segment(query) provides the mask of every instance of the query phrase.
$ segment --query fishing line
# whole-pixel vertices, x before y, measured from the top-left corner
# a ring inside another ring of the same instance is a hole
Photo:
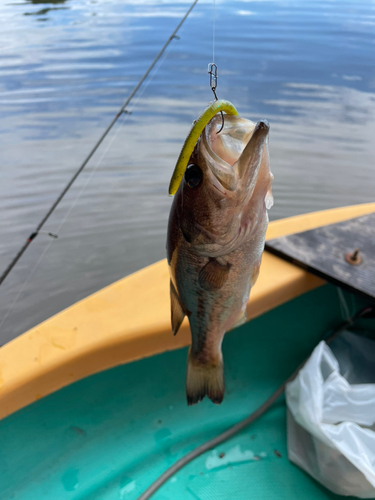
[[[213,0],[213,54],[212,61],[214,64],[215,60],[215,17],[216,11],[215,13],[216,7],[216,0]]]
[[[337,290],[340,301],[340,304],[341,314],[344,318],[350,325],[352,322],[352,318],[350,314],[348,305],[345,298],[344,294],[341,288],[337,286]]]
[[[75,207],[78,201],[90,182],[95,172],[96,172],[108,150],[117,136],[120,129],[121,129],[129,115],[127,113],[125,121],[121,123],[113,137],[96,166],[92,171],[86,182],[72,204],[71,204],[62,221],[57,231],[57,235],[53,235],[56,237],[60,232],[62,227],[65,223],[74,207]],[[25,290],[27,285],[35,273],[52,244],[54,240],[50,240],[28,277],[24,282],[19,292],[16,296],[13,302],[4,317],[0,325],[0,331],[9,316],[12,312],[18,301],[20,297]],[[34,233],[31,235],[32,239],[39,233]]]
[[[305,364],[308,358],[307,357],[287,379],[284,383],[278,387],[274,393],[259,407],[247,417],[217,436],[197,447],[177,461],[156,479],[136,500],[149,500],[154,493],[170,478],[186,465],[193,460],[207,451],[216,447],[226,441],[261,417],[266,411],[270,409],[275,402],[281,397],[285,390],[287,384],[293,380],[298,374]],[[349,321],[342,323],[323,339],[329,345],[341,332],[345,328],[353,325],[353,317]],[[367,314],[368,307],[359,311],[355,316],[355,320]]]
[[[85,167],[95,153],[118,119],[126,110],[126,108],[150,73],[173,39],[176,38],[176,34],[198,1],[199,0],[194,0],[188,10],[166,42],[136,86],[135,86],[123,105],[113,119],[86,158],[70,180],[39,224],[34,232],[29,236],[24,244],[20,249],[11,262],[0,277],[0,286],[17,263],[37,235],[70,188],[76,179]]]
[[[70,206],[57,230],[58,235],[69,216],[71,212],[76,205],[81,196],[87,187],[93,176],[102,162],[103,159],[113,142],[129,115],[127,113],[125,121],[122,124],[120,121],[120,125],[96,166],[91,172],[86,182],[72,204]],[[51,240],[45,248],[37,262],[28,277],[24,282],[19,292],[16,296],[13,302],[4,317],[0,325],[0,331],[9,316],[12,312],[18,301],[20,297],[25,290],[27,285],[33,276],[53,243],[53,240]]]
[[[0,330],[13,310],[23,292],[24,292],[26,287],[28,283],[35,273],[42,261],[49,249],[53,242],[52,238],[43,251],[28,277],[24,282],[19,292],[16,296],[12,303],[7,312],[4,316],[0,325]]]
[[[57,230],[57,234],[44,231],[40,231],[37,233],[32,233],[31,238],[33,240],[38,233],[47,234],[56,239],[67,219],[86,189],[92,178],[101,164],[108,151],[117,137],[119,132],[126,123],[131,113],[127,112],[124,119],[119,121],[119,125],[115,133],[95,167],[91,172],[86,182],[72,204],[70,206]],[[25,290],[27,285],[35,273],[51,246],[53,240],[50,241],[42,253],[36,264],[13,301],[7,312],[0,323],[0,331],[7,319],[14,309],[19,299]],[[167,57],[171,49],[171,45],[169,45],[167,50],[163,54],[155,70],[142,88],[136,99],[132,103],[132,109],[134,109],[150,84],[158,73],[163,63]]]
[[[215,26],[216,10],[215,6],[216,6],[215,0],[213,0],[213,47],[212,51],[213,51],[212,63],[209,63],[208,68],[208,72],[210,76],[210,87],[214,95],[216,102],[218,99],[216,92],[217,85],[218,71],[217,66],[214,61],[215,55]],[[215,133],[218,134],[221,132],[224,127],[224,115],[221,110],[222,125],[220,129]]]

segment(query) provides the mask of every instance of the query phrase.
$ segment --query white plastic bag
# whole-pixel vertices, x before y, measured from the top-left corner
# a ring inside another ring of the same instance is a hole
[[[322,484],[337,494],[356,496],[362,498],[375,498],[375,342],[346,331],[332,343],[332,349],[323,341],[318,345],[309,359],[298,375],[286,388],[286,399],[288,407],[288,458],[306,471]]]

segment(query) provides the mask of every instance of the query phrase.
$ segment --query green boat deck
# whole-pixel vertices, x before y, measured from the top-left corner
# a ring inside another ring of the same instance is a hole
[[[248,323],[226,335],[223,346],[226,381],[226,396],[219,407],[206,400],[193,407],[187,407],[185,393],[186,348],[173,351],[114,368],[79,381],[13,414],[0,422],[0,500],[71,500],[133,500],[170,465],[196,446],[220,433],[256,409],[296,368],[330,329],[337,327],[344,320],[337,290],[333,285],[325,285],[294,300]],[[340,498],[325,489],[288,460],[286,444],[286,408],[284,399],[280,399],[262,418],[221,446],[199,457],[174,476],[152,497],[156,500],[183,499],[189,500],[326,499]],[[347,303],[352,314],[367,303],[346,292]]]

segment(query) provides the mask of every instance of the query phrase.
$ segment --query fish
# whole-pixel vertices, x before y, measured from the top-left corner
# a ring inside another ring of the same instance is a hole
[[[258,278],[268,222],[268,210],[273,205],[272,188],[273,176],[270,169],[268,148],[269,124],[266,119],[255,123],[242,117],[225,115],[223,131],[221,115],[215,115],[206,126],[201,134],[189,160],[184,176],[171,205],[167,234],[167,257],[170,273],[171,331],[176,335],[185,317],[189,320],[192,341],[188,354],[186,378],[186,393],[188,405],[196,404],[207,395],[215,405],[222,402],[225,390],[223,359],[221,347],[225,333],[246,322],[246,309],[251,289]]]

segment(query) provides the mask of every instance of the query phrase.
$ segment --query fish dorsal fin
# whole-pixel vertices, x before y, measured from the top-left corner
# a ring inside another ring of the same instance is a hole
[[[185,316],[185,312],[184,312],[182,307],[178,296],[172,281],[170,281],[170,289],[171,311],[171,322],[173,335],[176,335],[182,323]]]
[[[229,262],[225,264],[221,264],[214,258],[210,258],[209,262],[202,268],[199,274],[198,280],[199,284],[204,290],[208,291],[212,291],[219,290],[223,286],[226,281],[228,277],[230,266]]]

